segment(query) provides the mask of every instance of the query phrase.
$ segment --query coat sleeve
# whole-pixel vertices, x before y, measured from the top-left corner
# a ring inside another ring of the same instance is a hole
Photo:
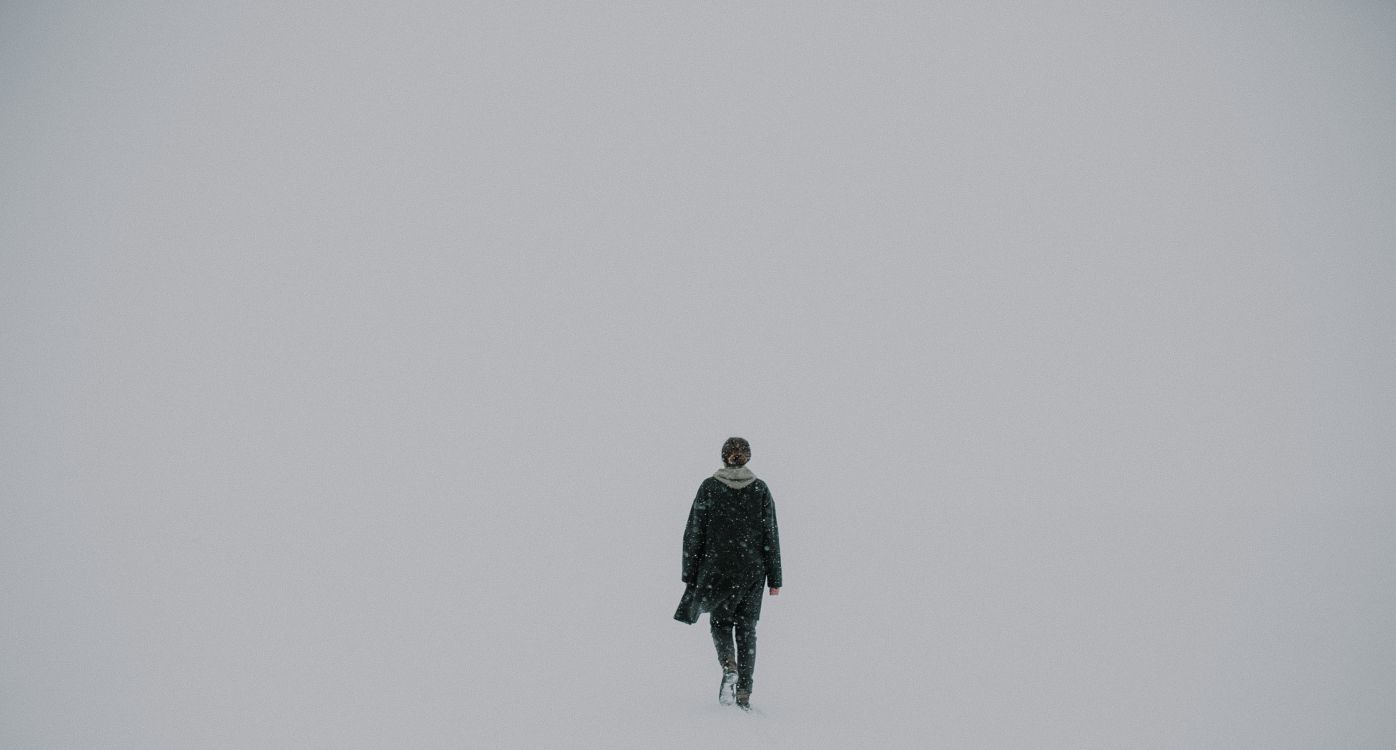
[[[692,506],[684,533],[683,540],[682,582],[691,585],[696,585],[706,543],[706,518],[707,508],[704,487],[700,486]]]
[[[779,535],[775,505],[773,500],[767,490],[764,512],[763,554],[766,569],[768,586],[772,588],[782,588],[782,574]]]

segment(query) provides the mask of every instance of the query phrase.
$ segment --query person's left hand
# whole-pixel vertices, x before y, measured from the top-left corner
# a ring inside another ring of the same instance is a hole
[[[770,596],[775,596],[779,594],[780,589],[773,587],[769,589]]]

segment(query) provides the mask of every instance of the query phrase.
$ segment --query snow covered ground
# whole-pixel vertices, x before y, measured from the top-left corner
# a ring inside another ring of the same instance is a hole
[[[370,4],[6,3],[0,24],[0,748],[949,748],[1386,749],[1396,746],[1396,342],[1396,11],[1379,3],[991,7],[956,4]],[[718,671],[705,627],[675,623],[682,527],[694,492],[729,435],[747,436],[780,510],[786,588],[763,609],[753,715],[715,705]]]

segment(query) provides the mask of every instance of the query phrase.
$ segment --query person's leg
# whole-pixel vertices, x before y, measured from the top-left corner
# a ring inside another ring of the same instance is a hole
[[[721,705],[732,705],[735,701],[735,694],[734,690],[737,679],[738,664],[733,643],[734,623],[713,613],[710,617],[710,628],[713,640],[723,672],[719,687],[718,700]]]
[[[726,669],[735,668],[738,663],[734,646],[734,622],[729,619],[725,619],[713,612],[710,616],[710,629],[719,662]]]
[[[744,593],[739,605],[735,609],[733,620],[735,635],[738,666],[738,679],[736,687],[736,702],[746,708],[753,687],[756,656],[756,627],[759,619],[764,591],[764,581],[756,581]]]
[[[735,636],[738,672],[737,693],[749,695],[752,691],[754,679],[754,669],[756,657],[756,620],[739,619],[735,624]]]

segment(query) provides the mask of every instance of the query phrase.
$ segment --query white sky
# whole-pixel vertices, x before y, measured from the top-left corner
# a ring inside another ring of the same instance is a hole
[[[10,3],[0,6],[0,629],[0,745],[7,747],[686,747],[673,726],[710,734],[710,661],[706,633],[667,620],[678,597],[679,537],[692,493],[729,435],[746,435],[781,510],[787,590],[765,610],[756,702],[767,710],[761,745],[1001,748],[1390,748],[1396,741],[1396,150],[1396,8],[1382,2],[929,4],[567,3]],[[822,677],[833,668],[854,688],[839,697]]]

